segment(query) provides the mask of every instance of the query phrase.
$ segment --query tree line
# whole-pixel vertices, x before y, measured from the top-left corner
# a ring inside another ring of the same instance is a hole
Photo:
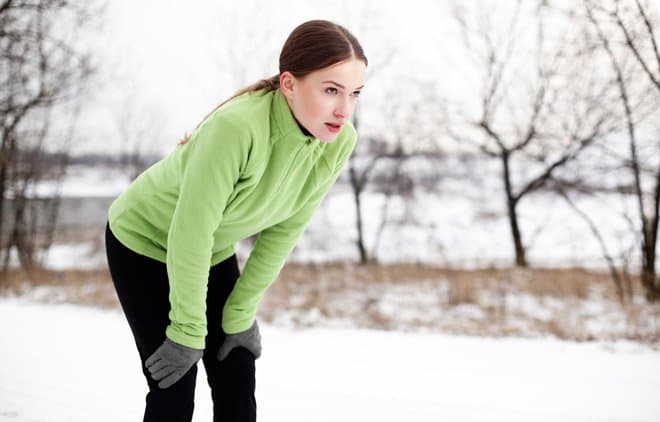
[[[660,285],[655,264],[660,196],[660,60],[658,11],[646,0],[622,0],[563,2],[547,0],[517,1],[504,8],[497,2],[454,2],[451,20],[458,33],[456,55],[471,83],[452,94],[441,81],[410,83],[417,94],[414,101],[379,104],[381,114],[392,117],[386,134],[363,130],[370,111],[359,108],[353,119],[361,139],[345,174],[352,190],[356,211],[355,243],[361,263],[377,260],[375,245],[366,245],[362,197],[369,186],[385,196],[379,234],[390,224],[386,207],[391,198],[411,196],[419,187],[432,190],[439,172],[421,181],[410,173],[406,164],[421,156],[431,160],[447,155],[444,145],[449,140],[463,150],[498,162],[503,209],[506,213],[515,265],[526,268],[529,235],[520,224],[519,206],[540,191],[553,193],[583,220],[599,244],[622,302],[630,299],[631,269],[616,264],[616,251],[605,242],[601,230],[588,213],[577,205],[576,198],[605,192],[635,199],[635,213],[625,216],[638,241],[640,278],[648,300],[660,299]],[[75,128],[76,103],[93,73],[91,52],[78,48],[74,31],[62,31],[63,20],[73,26],[88,23],[96,11],[62,0],[7,0],[0,3],[0,109],[1,133],[0,160],[0,262],[6,269],[11,249],[17,251],[22,266],[38,264],[37,253],[50,245],[57,213],[57,201],[53,202],[51,234],[37,236],[31,202],[33,186],[44,178],[60,178],[70,159],[69,140]],[[135,177],[143,167],[144,138],[130,121],[136,113],[129,103],[116,115],[123,142],[121,156],[128,171]],[[370,53],[370,79],[387,75],[388,64],[397,53],[384,43]],[[233,43],[219,65],[227,73],[240,46]],[[44,159],[56,132],[60,141],[57,161]],[[532,172],[519,172],[520,163],[534,163]],[[9,197],[15,205],[10,209],[4,204]],[[247,71],[239,66],[236,75],[245,75]]]

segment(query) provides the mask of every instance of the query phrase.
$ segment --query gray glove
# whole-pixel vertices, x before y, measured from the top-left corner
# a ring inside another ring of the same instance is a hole
[[[195,349],[176,343],[168,338],[166,338],[162,345],[144,362],[152,377],[156,381],[160,381],[158,385],[160,388],[165,389],[177,382],[203,355],[203,350]]]
[[[256,359],[260,357],[261,353],[261,337],[256,319],[251,327],[245,331],[233,334],[226,334],[225,339],[218,352],[217,357],[218,361],[222,361],[227,357],[231,350],[237,347],[243,347],[252,353]]]

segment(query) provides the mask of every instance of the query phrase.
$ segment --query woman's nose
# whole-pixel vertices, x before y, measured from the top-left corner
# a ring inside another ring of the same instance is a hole
[[[350,113],[350,107],[349,100],[347,99],[345,100],[341,100],[337,105],[334,111],[334,116],[340,118],[346,118]]]

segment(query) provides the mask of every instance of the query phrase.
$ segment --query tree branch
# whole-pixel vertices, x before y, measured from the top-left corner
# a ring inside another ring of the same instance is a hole
[[[628,29],[622,19],[617,8],[617,10],[613,15],[613,16],[617,24],[623,33],[626,41],[626,43],[649,78],[659,91],[660,89],[660,78],[656,78],[636,46]],[[653,47],[660,68],[660,56],[654,36],[653,29],[647,16],[644,12],[642,7],[637,0],[640,13],[642,16],[650,36]],[[590,21],[595,22],[593,14],[589,11]],[[599,27],[599,32],[601,31]]]

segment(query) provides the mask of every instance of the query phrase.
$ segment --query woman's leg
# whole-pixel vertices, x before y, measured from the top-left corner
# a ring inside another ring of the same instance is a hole
[[[160,389],[145,368],[144,362],[164,341],[166,328],[169,323],[169,287],[167,273],[165,264],[133,252],[118,241],[107,227],[106,230],[106,249],[111,276],[120,302],[134,337],[142,364],[142,369],[149,387],[149,392],[146,397],[146,406],[143,421],[191,421],[194,405],[194,394],[197,366],[193,366],[178,382],[166,389]]]
[[[208,381],[211,388],[214,407],[214,422],[232,422],[236,421],[245,422],[251,422],[256,421],[255,376],[255,358],[249,351],[243,348],[237,348],[231,351],[228,357],[220,363],[217,359],[217,352],[224,339],[224,334],[221,328],[221,320],[223,307],[239,276],[238,264],[235,255],[214,266],[210,269],[207,297],[207,322],[208,334],[206,340],[206,348],[203,359]]]

